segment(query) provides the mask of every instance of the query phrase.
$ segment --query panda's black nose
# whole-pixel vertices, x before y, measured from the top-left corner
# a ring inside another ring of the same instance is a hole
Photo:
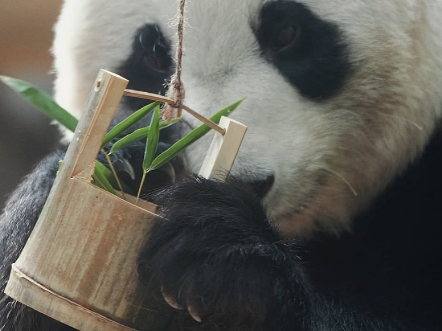
[[[275,178],[274,175],[268,175],[267,177],[261,180],[257,180],[250,182],[249,183],[249,184],[253,191],[257,194],[260,199],[264,198],[270,190],[274,183]]]

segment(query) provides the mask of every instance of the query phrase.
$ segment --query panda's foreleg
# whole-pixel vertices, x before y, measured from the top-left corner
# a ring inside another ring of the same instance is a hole
[[[161,218],[157,219],[151,231],[151,236],[140,257],[139,272],[143,282],[147,283],[156,292],[156,297],[164,297],[170,305],[183,310],[188,317],[186,326],[194,325],[194,330],[206,329],[218,330],[307,330],[305,317],[310,309],[311,290],[295,252],[295,245],[281,240],[269,223],[259,200],[241,182],[219,183],[199,178],[173,186],[160,193],[157,201]]]
[[[50,331],[73,330],[13,300],[4,294],[4,290],[9,277],[11,266],[18,258],[38,218],[45,203],[55,178],[58,167],[59,160],[63,159],[65,153],[65,149],[60,149],[47,157],[38,165],[32,173],[28,175],[16,190],[12,193],[0,218],[0,330],[5,331]]]
[[[159,215],[151,231],[151,235],[139,259],[139,274],[143,282],[156,292],[155,296],[181,311],[180,316],[186,330],[296,331],[340,331],[344,330],[355,331],[369,330],[376,331],[414,331],[420,329],[399,323],[391,316],[374,316],[371,312],[361,311],[355,307],[344,304],[341,298],[322,295],[310,283],[306,267],[298,256],[302,248],[293,241],[285,241],[280,238],[269,222],[258,198],[240,182],[220,183],[197,178],[189,182],[175,185],[161,192],[158,197]]]

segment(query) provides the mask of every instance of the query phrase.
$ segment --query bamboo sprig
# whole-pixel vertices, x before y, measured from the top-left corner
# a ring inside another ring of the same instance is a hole
[[[119,123],[105,135],[102,143],[102,149],[111,170],[107,168],[97,160],[94,173],[92,177],[96,184],[111,193],[119,196],[109,181],[114,179],[124,198],[123,184],[118,177],[109,155],[113,152],[127,146],[132,143],[147,137],[147,143],[145,157],[143,161],[143,179],[139,187],[138,197],[139,196],[147,173],[160,167],[169,161],[185,148],[203,136],[212,129],[223,135],[226,131],[217,125],[222,116],[228,116],[243,101],[241,100],[221,110],[208,119],[184,105],[180,107],[205,124],[194,129],[159,155],[155,156],[158,142],[158,131],[177,122],[182,118],[176,118],[168,122],[159,120],[159,103],[174,104],[173,100],[167,97],[151,93],[127,89],[123,92],[125,96],[134,97],[156,101],[140,109]],[[51,118],[57,121],[73,132],[79,121],[56,103],[51,97],[27,82],[6,76],[0,76],[0,80],[17,92],[26,100]],[[150,113],[155,108],[155,112],[150,126],[139,129],[125,136],[112,145],[110,152],[106,152],[103,147]]]
[[[102,148],[106,145],[113,139],[132,126],[148,115],[156,107],[161,104],[158,102],[154,102],[136,111],[123,120],[112,128],[105,136],[102,143]]]

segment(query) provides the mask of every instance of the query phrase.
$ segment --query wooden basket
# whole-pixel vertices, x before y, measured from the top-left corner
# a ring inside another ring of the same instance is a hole
[[[16,300],[38,311],[81,331],[118,331],[138,329],[161,330],[165,321],[155,313],[146,301],[146,289],[138,282],[136,270],[138,256],[145,243],[154,217],[155,205],[142,201],[136,206],[91,184],[91,177],[102,140],[114,115],[128,83],[126,79],[106,71],[101,70],[97,78],[86,109],[78,125],[74,136],[40,217],[28,241],[19,258],[13,265],[5,293]],[[226,129],[226,136],[229,129],[236,139],[234,145],[228,148],[222,143],[225,138],[215,137],[201,172],[209,176],[216,172],[216,163],[227,169],[235,157],[245,131],[245,126],[230,120],[223,124]]]

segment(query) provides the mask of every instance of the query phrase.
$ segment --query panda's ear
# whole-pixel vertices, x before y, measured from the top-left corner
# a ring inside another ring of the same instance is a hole
[[[312,100],[321,101],[332,96],[343,84],[351,68],[347,53],[347,46],[343,41],[342,34],[336,25],[318,17],[304,5],[297,2],[280,1],[268,3],[262,8],[259,26],[255,31],[263,56],[277,68],[284,77],[304,96]]]

